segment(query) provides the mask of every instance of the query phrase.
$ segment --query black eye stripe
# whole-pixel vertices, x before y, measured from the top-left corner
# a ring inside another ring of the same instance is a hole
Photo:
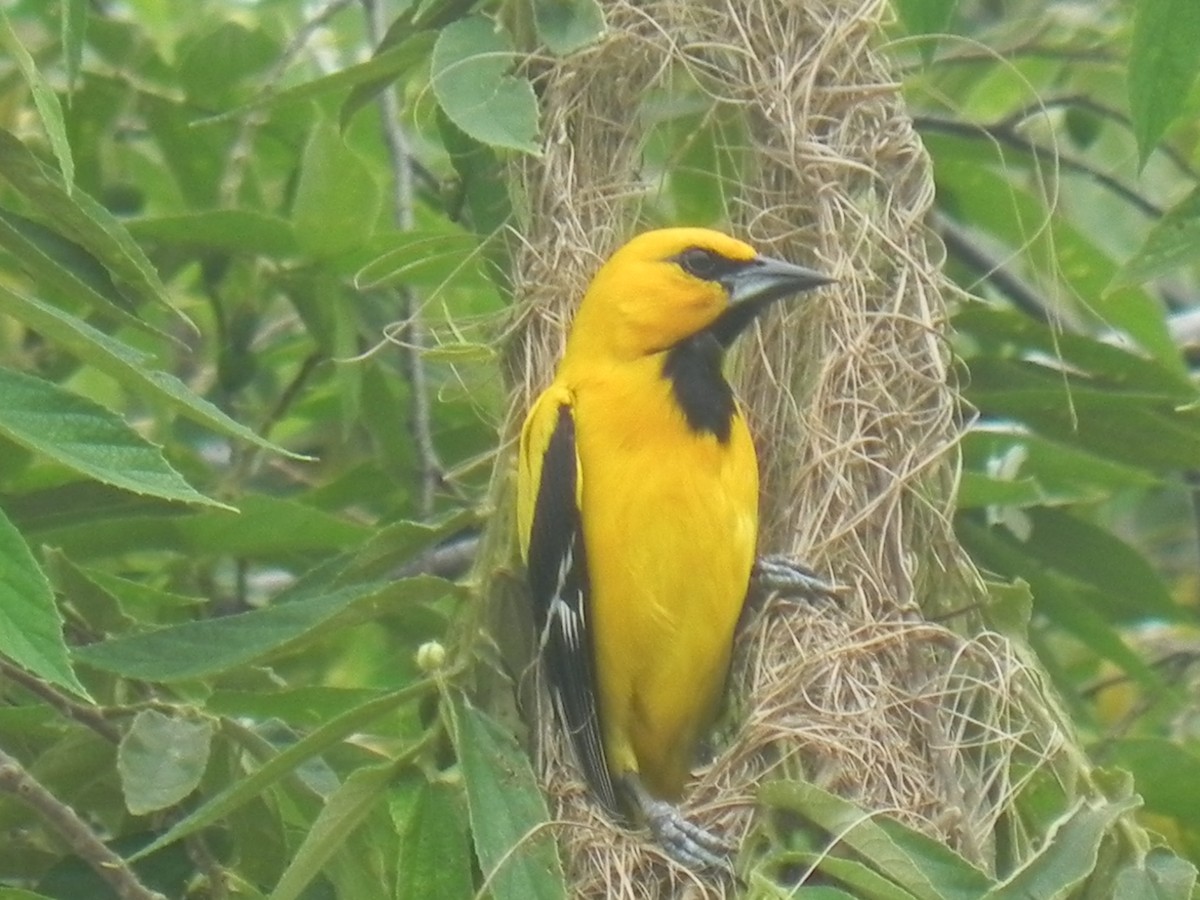
[[[686,272],[694,277],[709,281],[719,281],[750,265],[752,261],[731,259],[706,248],[698,247],[691,247],[670,258]]]

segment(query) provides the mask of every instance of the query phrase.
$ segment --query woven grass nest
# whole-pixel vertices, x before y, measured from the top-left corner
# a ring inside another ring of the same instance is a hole
[[[711,761],[688,788],[684,814],[714,832],[740,843],[753,826],[758,786],[773,779],[802,777],[875,813],[893,816],[949,844],[986,869],[991,867],[993,830],[1020,787],[1014,771],[1030,772],[1056,751],[1025,707],[1035,678],[1003,636],[970,631],[969,616],[938,617],[980,603],[981,583],[953,537],[950,519],[962,422],[950,374],[940,250],[923,223],[934,196],[929,163],[884,60],[876,51],[887,0],[619,0],[604,4],[609,30],[601,43],[558,61],[535,64],[547,138],[544,157],[524,160],[515,174],[528,204],[516,266],[520,314],[510,349],[515,424],[551,376],[576,304],[598,263],[640,227],[638,205],[655,187],[640,170],[646,132],[635,112],[649,93],[685,83],[743,119],[751,164],[726,191],[729,230],[771,255],[816,267],[840,279],[821,299],[779,305],[742,342],[733,377],[758,445],[762,475],[762,552],[794,554],[847,588],[843,603],[818,607],[772,599],[750,616],[738,639],[730,686],[732,710]],[[579,897],[731,897],[743,888],[688,872],[668,861],[643,833],[615,829],[589,797],[545,708],[537,758],[571,884]]]

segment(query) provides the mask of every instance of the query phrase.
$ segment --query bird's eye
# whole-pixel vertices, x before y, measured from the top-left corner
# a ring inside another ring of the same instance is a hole
[[[676,258],[679,264],[684,271],[693,276],[705,280],[716,280],[726,272],[728,260],[710,251],[696,246],[682,251]]]

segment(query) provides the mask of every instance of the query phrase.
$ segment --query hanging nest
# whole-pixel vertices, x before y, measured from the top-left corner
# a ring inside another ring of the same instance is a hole
[[[999,634],[961,634],[927,620],[982,603],[983,589],[953,535],[951,520],[961,419],[949,368],[941,252],[923,222],[934,198],[929,163],[878,47],[886,0],[625,1],[605,4],[609,31],[602,43],[534,71],[544,113],[545,156],[521,162],[515,175],[526,206],[515,270],[520,313],[507,356],[514,395],[510,437],[535,394],[549,381],[586,282],[604,258],[640,228],[644,201],[661,188],[642,168],[648,127],[639,112],[650,94],[686,88],[740,119],[747,163],[725,192],[726,227],[764,252],[830,272],[839,282],[808,301],[780,304],[743,339],[734,380],[756,438],[762,472],[761,551],[793,554],[846,587],[844,601],[819,607],[773,598],[745,617],[731,677],[731,710],[711,761],[688,788],[683,812],[702,826],[743,845],[755,821],[756,793],[765,780],[802,777],[873,812],[881,811],[946,842],[985,869],[994,868],[993,830],[1018,791],[1013,771],[1034,772],[1056,749],[1019,698],[1035,695],[1031,673]],[[542,697],[538,759],[572,886],[581,897],[725,896],[737,888],[678,868],[641,833],[616,829],[586,794]],[[966,631],[967,615],[947,618]]]

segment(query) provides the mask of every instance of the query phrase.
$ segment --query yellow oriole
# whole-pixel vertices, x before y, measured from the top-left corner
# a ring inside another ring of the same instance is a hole
[[[698,740],[717,712],[728,671],[734,633],[751,577],[757,537],[758,468],[749,430],[721,369],[725,349],[771,301],[825,284],[833,279],[796,265],[760,256],[749,244],[706,229],[679,228],[645,232],[622,247],[598,271],[583,298],[553,383],[536,400],[523,427],[519,458],[518,524],[541,641],[542,660],[559,717],[592,792],[612,813],[619,814],[618,792],[635,806],[670,855],[691,866],[721,865],[728,847],[680,815],[672,804],[682,793]]]

